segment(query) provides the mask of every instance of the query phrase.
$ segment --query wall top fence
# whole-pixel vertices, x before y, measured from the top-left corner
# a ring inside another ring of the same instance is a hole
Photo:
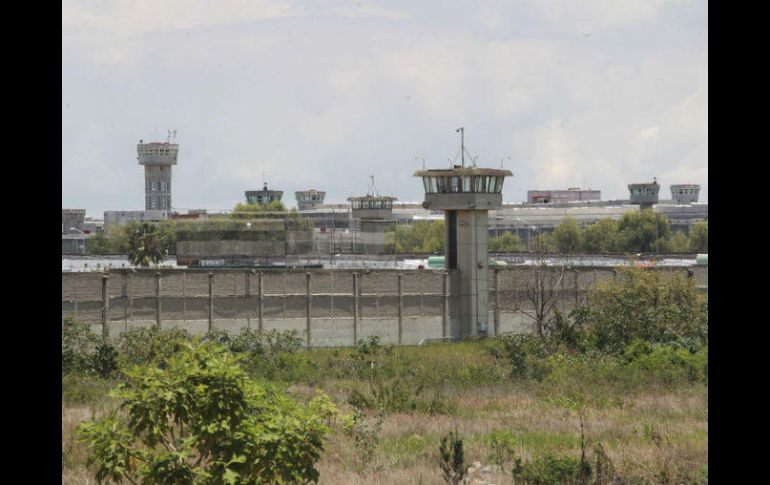
[[[450,270],[426,268],[422,270],[398,268],[361,268],[357,269],[347,268],[341,269],[319,268],[219,268],[178,268],[111,268],[103,272],[91,271],[78,272],[70,271],[62,271],[62,276],[77,275],[90,275],[99,276],[105,274],[113,275],[134,274],[149,277],[158,273],[162,275],[186,273],[191,274],[206,274],[210,273],[219,274],[255,274],[259,273],[270,274],[304,274],[308,273],[312,274],[327,275],[331,272],[338,274],[350,274],[354,273],[365,274],[402,274],[406,275],[419,274],[439,275]],[[564,265],[565,270],[580,272],[597,271],[611,272],[628,266],[610,266]],[[532,270],[537,265],[508,265],[506,266],[490,266],[490,270],[498,270],[502,272],[526,270]],[[696,269],[700,272],[707,271],[707,268],[681,266],[683,267],[665,267],[651,268],[658,271],[677,272],[685,272],[689,269]],[[549,265],[548,268],[561,269],[560,265]]]

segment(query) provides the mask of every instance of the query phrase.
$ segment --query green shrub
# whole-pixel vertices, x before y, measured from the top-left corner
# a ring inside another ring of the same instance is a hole
[[[593,346],[606,352],[619,353],[636,338],[653,343],[689,342],[690,346],[699,347],[707,344],[708,328],[708,315],[706,298],[696,289],[693,281],[678,273],[667,275],[661,271],[650,271],[643,269],[621,268],[618,280],[605,283],[589,296],[587,308],[581,316],[587,324]]]
[[[514,477],[526,483],[541,485],[557,485],[579,483],[581,471],[580,461],[575,458],[567,456],[560,457],[551,454],[547,454],[521,465],[518,470],[514,470]]]
[[[119,355],[118,360],[121,367],[129,367],[133,365],[143,365],[147,364],[164,365],[165,361],[177,352],[183,349],[186,343],[190,341],[192,337],[185,329],[174,328],[159,330],[154,326],[143,328],[132,328],[120,335],[117,345]]]
[[[457,485],[462,481],[467,471],[464,454],[463,441],[459,434],[455,431],[450,433],[441,438],[439,449],[440,466],[444,480],[450,485]]]
[[[623,357],[626,361],[626,365],[631,369],[637,369],[654,376],[665,383],[672,383],[687,380],[695,382],[706,381],[708,376],[708,348],[704,347],[696,353],[692,353],[685,348],[668,345],[651,345],[645,342],[635,341],[627,347]]]
[[[505,470],[505,466],[509,463],[513,463],[512,470],[521,466],[521,459],[516,457],[516,449],[520,444],[517,436],[512,432],[508,430],[495,430],[485,436],[484,440],[486,444],[490,449],[488,458],[492,463],[496,464]]]
[[[165,359],[163,369],[155,365],[136,366],[124,372],[128,380],[114,391],[113,397],[123,398],[122,413],[112,415],[100,421],[83,423],[78,428],[78,438],[90,448],[88,464],[96,469],[96,480],[153,484],[179,483],[305,483],[318,480],[319,473],[315,468],[327,429],[322,418],[275,389],[261,385],[250,379],[239,365],[240,356],[234,356],[227,349],[212,343],[202,345],[186,343],[183,348]]]
[[[101,339],[91,331],[89,324],[78,322],[71,318],[65,318],[62,322],[62,346],[61,350],[62,354],[62,374],[77,373],[88,373],[93,371],[93,353]]]

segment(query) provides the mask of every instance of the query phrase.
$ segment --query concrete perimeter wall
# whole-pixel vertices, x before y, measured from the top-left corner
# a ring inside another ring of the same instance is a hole
[[[417,344],[421,339],[445,337],[445,322],[452,317],[449,313],[451,295],[445,290],[445,271],[351,270],[286,270],[257,272],[246,270],[143,269],[139,270],[112,270],[108,273],[62,273],[62,318],[69,317],[92,324],[94,331],[102,333],[104,321],[109,335],[116,336],[130,327],[161,324],[161,328],[181,327],[195,334],[211,329],[225,329],[236,332],[245,327],[266,330],[296,330],[310,346],[345,346],[372,335],[378,335],[386,343]],[[497,320],[497,333],[533,331],[534,325],[533,289],[541,280],[548,289],[554,308],[567,313],[601,282],[617,277],[612,267],[551,269],[539,272],[535,267],[516,267],[490,270],[488,288],[490,333],[494,334]],[[661,271],[689,273],[701,290],[707,292],[708,267],[660,269]]]

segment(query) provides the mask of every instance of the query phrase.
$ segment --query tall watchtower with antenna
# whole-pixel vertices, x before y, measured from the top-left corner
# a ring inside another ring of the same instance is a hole
[[[456,130],[461,134],[460,165],[455,164],[457,156],[450,167],[415,171],[414,176],[422,177],[425,193],[424,208],[434,210],[443,210],[445,214],[445,267],[449,272],[452,311],[447,336],[462,337],[489,334],[488,323],[488,252],[487,248],[488,234],[488,211],[502,209],[502,188],[505,177],[514,175],[509,170],[485,168],[479,168],[464,146],[464,127]],[[471,163],[468,167],[465,161],[466,153]]]
[[[366,196],[351,197],[347,199],[351,204],[351,217],[360,220],[360,229],[361,241],[360,246],[364,254],[384,254],[384,234],[385,226],[392,222],[392,205],[395,197],[378,195],[374,181],[374,176],[370,176],[370,181]]]
[[[142,139],[137,146],[138,160],[139,164],[145,166],[145,210],[168,210],[172,208],[171,188],[172,166],[177,164],[179,146],[176,142],[176,130],[169,130],[166,142],[156,142],[144,143]]]

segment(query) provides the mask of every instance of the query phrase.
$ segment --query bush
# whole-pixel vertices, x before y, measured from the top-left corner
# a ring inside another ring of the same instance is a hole
[[[457,485],[462,481],[467,471],[465,464],[463,441],[457,432],[450,432],[449,434],[441,438],[439,450],[440,460],[440,466],[444,480],[450,485]]]
[[[652,345],[643,341],[636,340],[626,347],[623,356],[627,366],[631,369],[638,369],[655,376],[664,382],[671,383],[684,380],[695,381],[707,381],[708,373],[708,348],[704,347],[696,353],[692,353],[685,348],[669,345]]]
[[[587,324],[593,346],[603,351],[619,354],[633,339],[640,339],[653,343],[669,343],[687,341],[692,346],[699,347],[707,344],[708,328],[708,318],[707,303],[704,296],[700,294],[692,281],[681,274],[666,275],[660,271],[650,271],[643,269],[621,269],[618,281],[606,283],[590,295],[587,308],[582,316]]]
[[[550,454],[546,454],[522,465],[518,470],[514,470],[514,476],[525,483],[529,483],[541,485],[560,485],[570,483],[580,483],[579,480],[581,473],[581,465],[579,460],[575,458],[567,456],[560,457]]]
[[[93,369],[93,359],[92,355],[96,347],[101,339],[91,331],[89,324],[78,322],[71,318],[65,318],[62,322],[62,346],[61,350],[62,354],[62,374],[77,373],[90,373]]]
[[[136,366],[125,372],[128,381],[113,392],[113,396],[124,399],[121,414],[114,414],[100,421],[83,423],[78,428],[78,437],[90,447],[88,464],[96,469],[96,477],[99,482],[107,480],[151,484],[184,483],[305,483],[318,480],[319,473],[315,468],[327,429],[322,418],[275,389],[263,386],[249,379],[239,364],[240,356],[234,356],[221,346],[210,343],[202,345],[186,343],[183,349],[164,360],[164,370],[155,365]]]
[[[499,337],[499,340],[502,345],[502,355],[506,357],[510,366],[510,375],[515,378],[534,377],[543,377],[541,365],[542,359],[546,357],[547,353],[544,339],[538,336],[529,334],[510,334]]]
[[[134,365],[143,365],[148,364],[161,365],[174,354],[184,348],[185,344],[191,340],[191,335],[183,329],[174,328],[159,330],[154,326],[144,328],[132,328],[121,334],[117,344],[120,367],[128,367]]]

